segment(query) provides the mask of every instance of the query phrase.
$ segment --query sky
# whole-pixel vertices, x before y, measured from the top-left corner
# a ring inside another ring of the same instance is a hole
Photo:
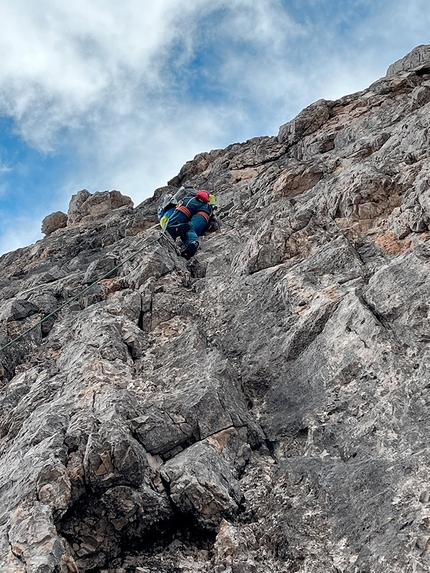
[[[426,0],[236,0],[26,0],[0,0],[0,255],[43,238],[39,228],[44,217],[55,211],[66,212],[72,195],[85,188],[92,192],[116,189],[132,198],[136,206],[178,173],[183,164],[197,154],[262,135],[276,135],[280,125],[294,118],[304,107],[321,98],[331,100],[364,89],[385,74],[388,66],[418,45],[430,43],[430,11]]]

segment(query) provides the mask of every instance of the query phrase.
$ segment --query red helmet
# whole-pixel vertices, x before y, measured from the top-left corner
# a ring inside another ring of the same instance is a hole
[[[199,190],[195,197],[199,200],[205,203],[208,203],[210,199],[210,197],[209,193],[205,190]]]

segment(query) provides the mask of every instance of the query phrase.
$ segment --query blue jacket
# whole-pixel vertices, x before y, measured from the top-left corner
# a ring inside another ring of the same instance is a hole
[[[167,227],[173,227],[189,221],[196,215],[200,213],[199,217],[204,217],[208,223],[211,216],[212,216],[213,210],[212,206],[208,203],[203,202],[193,196],[187,196],[181,201],[170,216]]]

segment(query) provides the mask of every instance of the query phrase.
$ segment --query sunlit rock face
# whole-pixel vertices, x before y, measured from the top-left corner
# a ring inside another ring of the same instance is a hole
[[[422,572],[430,570],[430,417],[430,319],[430,192],[429,175],[430,83],[429,46],[422,46],[389,68],[389,74],[361,92],[333,101],[318,100],[281,128],[277,137],[262,137],[194,157],[167,186],[136,208],[118,191],[92,195],[82,190],[72,198],[67,219],[35,245],[4,255],[0,260],[0,345],[36,325],[25,337],[1,351],[0,452],[0,572],[11,573],[289,572],[306,573]],[[196,256],[187,263],[157,227],[156,208],[161,196],[183,184],[216,192],[221,229],[204,237]]]

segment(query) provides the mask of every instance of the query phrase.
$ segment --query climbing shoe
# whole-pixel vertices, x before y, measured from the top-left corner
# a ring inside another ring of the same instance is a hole
[[[195,254],[199,247],[199,243],[197,242],[190,242],[181,252],[181,256],[188,260]]]

